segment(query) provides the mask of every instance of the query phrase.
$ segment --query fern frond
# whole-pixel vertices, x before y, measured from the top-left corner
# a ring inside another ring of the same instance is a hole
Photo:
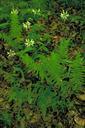
[[[61,61],[68,60],[68,52],[71,41],[69,39],[65,40],[67,39],[62,39],[60,42],[60,44],[58,48],[58,53],[61,59]]]
[[[5,43],[6,41],[6,45],[16,48],[18,47],[16,47],[17,45],[16,41],[11,39],[10,37],[11,36],[5,33],[0,33],[0,38],[2,41],[3,39]]]
[[[50,107],[54,108],[56,105],[56,94],[54,92],[53,93],[49,87],[45,89],[43,88],[42,87],[39,91],[39,96],[37,102],[38,105],[44,117],[46,114],[48,106],[49,107]]]
[[[8,22],[0,24],[0,30],[5,29],[8,27],[9,23]]]
[[[20,56],[24,64],[26,64],[27,67],[31,70],[36,71],[36,65],[33,59],[27,54],[21,54]]]
[[[77,53],[77,54],[74,60],[73,59],[70,65],[70,69],[71,67],[70,71],[70,75],[71,81],[70,81],[73,87],[73,90],[77,92],[78,90],[79,92],[79,88],[80,89],[83,84],[84,86],[84,79],[85,67],[83,58],[82,58],[80,53]]]
[[[20,40],[22,36],[21,31],[22,33],[22,29],[21,26],[19,22],[19,19],[17,10],[13,10],[12,12],[11,10],[10,19],[11,19],[10,26],[10,35],[12,38],[13,39],[17,39],[17,41],[21,41]]]
[[[44,70],[45,75],[45,79],[48,79],[46,80],[52,83],[55,83],[60,84],[61,83],[64,71],[62,65],[61,66],[59,62],[59,58],[58,54],[53,52],[49,57],[45,57],[43,56],[41,57],[41,61],[42,65],[41,63],[42,69],[43,70]]]

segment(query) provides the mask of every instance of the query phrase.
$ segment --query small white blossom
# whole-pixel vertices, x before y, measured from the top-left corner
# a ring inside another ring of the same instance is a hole
[[[69,16],[69,13],[66,11],[65,13],[64,9],[61,13],[60,18],[61,16],[61,20],[62,18],[65,22]]]
[[[31,23],[28,21],[25,23],[23,23],[23,26],[26,30],[30,28],[31,27]]]
[[[27,47],[35,45],[34,44],[34,40],[32,38],[31,40],[27,39],[26,40],[25,44]]]
[[[11,12],[11,14],[18,14],[18,10],[17,9],[13,9]]]
[[[32,12],[35,14],[40,14],[40,9],[32,9]]]
[[[12,57],[15,56],[16,53],[12,50],[10,48],[10,51],[8,53],[7,51],[8,57]]]

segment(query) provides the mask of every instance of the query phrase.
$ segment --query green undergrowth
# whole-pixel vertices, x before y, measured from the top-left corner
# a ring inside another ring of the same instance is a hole
[[[47,1],[42,2],[37,5],[37,0],[32,0],[32,9],[26,9],[26,13],[29,12],[28,15],[30,15],[30,19],[25,19],[22,24],[22,18],[19,16],[24,14],[21,11],[20,13],[18,9],[12,9],[11,13],[8,15],[9,19],[8,24],[6,23],[5,25],[8,25],[8,29],[5,33],[5,30],[0,32],[1,45],[1,49],[4,49],[0,57],[0,72],[1,78],[2,84],[1,82],[0,101],[0,123],[9,128],[13,127],[15,125],[21,128],[27,128],[30,123],[34,119],[34,122],[39,121],[41,117],[44,121],[46,117],[54,112],[62,113],[66,110],[71,110],[74,106],[74,102],[72,98],[73,96],[78,94],[81,90],[83,84],[84,86],[84,74],[85,72],[84,59],[82,55],[78,49],[71,57],[71,50],[73,46],[72,40],[68,38],[61,38],[56,46],[50,50],[48,46],[50,45],[52,40],[50,33],[47,33],[47,27],[45,23],[36,22],[40,17],[44,18],[48,18],[48,14],[44,15],[46,8],[47,4],[43,2],[49,2]],[[44,12],[43,10],[40,4],[44,5]],[[2,24],[0,27],[2,28],[6,27]],[[34,118],[35,115],[36,118],[38,113],[38,119]],[[19,6],[21,6],[23,3],[19,3]]]

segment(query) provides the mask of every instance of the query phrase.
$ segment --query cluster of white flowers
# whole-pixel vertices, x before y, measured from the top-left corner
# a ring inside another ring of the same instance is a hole
[[[40,12],[40,9],[32,9],[32,12],[35,14],[40,14],[41,10]]]
[[[8,57],[12,57],[16,55],[16,53],[12,50],[10,48],[9,52],[7,52]]]
[[[17,9],[13,9],[11,12],[11,14],[18,14],[18,10]]]
[[[61,20],[62,18],[65,22],[69,16],[69,13],[66,11],[65,13],[64,9],[61,13],[60,18],[61,16]]]
[[[34,41],[33,39],[29,40],[30,39],[26,39],[25,46],[28,47],[33,46],[35,42]]]
[[[29,29],[30,29],[31,25],[32,24],[28,21],[24,23],[23,22],[23,26],[26,30]]]

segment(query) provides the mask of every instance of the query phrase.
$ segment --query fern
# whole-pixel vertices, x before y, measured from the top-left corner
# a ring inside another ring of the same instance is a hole
[[[77,92],[81,87],[84,83],[84,77],[85,69],[84,62],[83,58],[82,58],[80,53],[77,53],[77,54],[74,60],[73,59],[70,65],[70,84],[72,84],[72,88],[74,92]]]
[[[26,54],[21,54],[20,56],[22,60],[30,70],[32,70],[36,71],[36,65],[34,61],[31,57]]]
[[[22,31],[21,26],[19,22],[18,15],[18,11],[14,9],[11,11],[10,20],[11,18],[10,26],[11,24],[10,29],[11,27],[10,31],[10,35],[12,38],[13,39],[17,39],[17,41],[20,41],[22,36],[21,31]]]
[[[80,58],[76,57],[78,58],[74,59],[74,61],[69,58],[68,49],[69,49],[70,41],[68,40],[63,40],[60,42],[60,46],[59,46],[57,51],[52,52],[50,56],[48,56],[38,55],[39,59],[39,62],[34,61],[33,58],[32,58],[28,55],[27,54],[23,54],[23,56],[21,53],[21,57],[23,61],[27,66],[29,69],[35,71],[35,73],[39,74],[39,75],[42,81],[43,80],[47,80],[49,84],[50,83],[55,83],[57,85],[63,84],[63,80],[65,77],[69,77],[69,73],[70,73],[68,69],[67,71],[67,67],[69,67],[70,71],[71,70],[74,70],[70,72],[74,73],[79,72],[80,72],[80,75],[82,72],[81,67],[79,71],[77,67],[77,70],[76,67],[73,67],[74,66],[76,66],[80,63],[78,63],[81,59],[81,56]],[[71,64],[69,63],[72,63],[72,67],[71,69],[70,68]],[[73,77],[76,76],[75,73]],[[82,80],[81,76],[79,76],[81,79]],[[73,82],[75,83],[74,79]],[[81,64],[80,67],[82,66]],[[78,60],[79,58],[80,60]],[[81,63],[82,65],[82,62]],[[74,72],[75,71],[77,72]],[[78,79],[79,81],[79,78]]]
[[[55,108],[56,106],[56,94],[53,92],[52,92],[50,88],[47,88],[45,89],[41,87],[39,91],[37,103],[44,117],[46,115],[48,107],[49,108],[50,107]]]
[[[34,72],[41,80],[43,84],[46,81],[49,86],[49,87],[46,86],[45,88],[40,86],[40,88],[38,92],[38,99],[36,100],[37,104],[40,109],[41,113],[42,111],[43,116],[45,116],[48,108],[50,107],[53,109],[57,108],[62,110],[63,112],[64,108],[69,107],[69,108],[72,107],[73,103],[72,100],[70,103],[70,99],[71,95],[76,93],[80,91],[81,87],[84,83],[84,76],[85,68],[83,59],[79,52],[76,56],[75,54],[75,58],[70,58],[69,53],[69,47],[71,43],[71,41],[69,40],[65,40],[65,39],[61,41],[59,46],[58,46],[57,50],[54,50],[51,54],[47,56],[43,55],[37,55],[38,60],[36,62],[36,58],[35,60],[30,56],[27,53],[21,54],[20,53],[23,63],[25,63],[28,69],[29,70],[34,71]],[[54,87],[55,88],[57,92],[54,91]],[[50,98],[50,102],[49,99],[47,102],[48,97]],[[52,87],[53,91],[52,93],[51,89]],[[67,99],[67,100],[64,99],[68,98]]]
[[[64,78],[65,74],[65,72],[66,68],[65,70],[65,64],[69,63],[68,62],[68,48],[70,41],[68,40],[62,40],[60,43],[60,45],[57,52],[52,52],[50,56],[49,57],[45,57],[40,55],[41,65],[41,67],[38,66],[38,68],[40,68],[39,72],[41,77],[42,77],[42,74],[41,73],[44,71],[45,76],[44,76],[47,81],[52,83],[53,82],[59,85],[61,83],[62,85],[62,79]],[[42,70],[43,68],[43,71]]]
[[[1,121],[5,124],[3,125],[10,127],[11,125],[12,120],[12,116],[9,112],[5,110],[5,111],[0,112],[0,123]]]
[[[16,45],[17,47],[17,44],[15,40],[11,40],[13,39],[9,37],[11,36],[5,33],[0,33],[0,39],[3,40],[4,40],[4,41],[7,45],[13,47],[14,49]]]
[[[5,29],[7,28],[9,24],[7,23],[9,22],[0,24],[0,30]]]
[[[40,56],[41,63],[40,67],[41,65],[41,69],[38,65],[39,70],[38,68],[39,72],[39,74],[42,78],[42,72],[44,71],[44,77],[48,82],[53,83],[51,82],[56,83],[61,83],[62,78],[63,74],[62,65],[60,65],[58,59],[59,61],[59,57],[58,54],[57,54],[53,52],[50,56],[51,57],[48,57]],[[43,71],[42,70],[43,68]]]
[[[60,61],[67,60],[68,60],[68,55],[69,47],[71,42],[68,38],[68,40],[64,39],[62,40],[61,41],[58,49],[58,53],[60,57],[58,58],[63,59]]]
[[[8,45],[9,46],[10,46],[14,49],[21,49],[22,47],[21,43],[22,45],[22,39],[23,41],[22,36],[22,28],[20,24],[18,15],[18,11],[13,9],[11,12],[10,17],[10,31],[7,33],[0,33],[0,39],[4,40],[4,43],[5,41]],[[17,46],[18,43],[18,48]],[[3,27],[2,25],[1,27]]]
[[[29,90],[25,89],[27,90],[23,89],[22,89],[18,87],[13,87],[9,90],[9,94],[8,98],[9,102],[14,101],[15,101],[18,106],[20,106],[24,103],[28,101],[29,104],[31,104],[33,100],[33,94],[30,88]]]

